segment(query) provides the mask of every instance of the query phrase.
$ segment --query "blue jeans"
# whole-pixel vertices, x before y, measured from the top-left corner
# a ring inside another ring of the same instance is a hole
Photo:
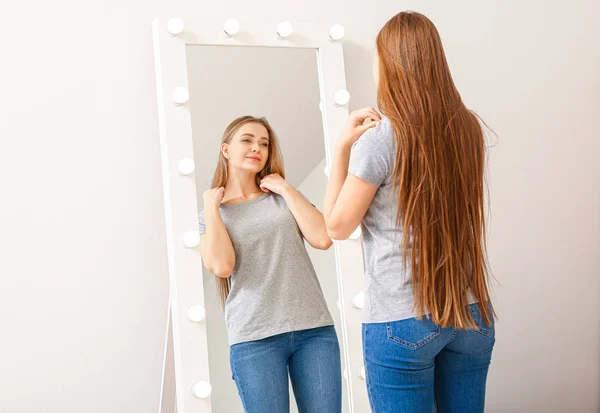
[[[475,330],[457,330],[451,327],[441,328],[426,317],[419,320],[413,318],[399,321],[384,323],[363,324],[363,347],[367,386],[372,413],[432,413],[436,405],[438,413],[484,413],[486,380],[492,352],[495,341],[495,325],[487,326],[483,321],[477,304],[470,304],[469,308],[479,329]]]
[[[289,392],[288,369],[299,413],[341,413],[342,397],[342,390],[340,352],[337,336],[333,325],[281,334],[260,340],[236,344],[230,347],[230,363],[233,376],[246,413],[289,413]]]

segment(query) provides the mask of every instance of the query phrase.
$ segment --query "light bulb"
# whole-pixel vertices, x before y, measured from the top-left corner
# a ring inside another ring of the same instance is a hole
[[[358,309],[362,309],[364,305],[365,296],[364,292],[362,292],[355,295],[352,300],[352,304],[354,308]]]
[[[184,28],[184,24],[181,18],[172,18],[168,20],[167,25],[167,30],[171,36],[176,36],[182,33]]]
[[[188,175],[194,172],[195,168],[195,164],[192,158],[184,158],[179,161],[178,168],[179,172],[183,175]]]
[[[353,231],[349,238],[354,240],[359,238],[361,235],[361,226],[357,227],[355,231]]]
[[[286,38],[290,36],[292,34],[293,30],[292,24],[288,21],[284,21],[280,23],[279,24],[277,28],[277,34],[282,38]]]
[[[206,381],[199,381],[193,385],[192,392],[195,397],[204,399],[209,397],[212,391],[212,387],[210,383]]]
[[[341,106],[345,105],[349,102],[350,98],[350,96],[349,92],[343,89],[341,89],[336,92],[334,96],[334,100],[336,104],[336,105]]]
[[[190,321],[195,322],[199,322],[205,319],[206,313],[204,306],[200,305],[192,305],[188,310],[188,317]]]
[[[337,41],[341,40],[344,37],[345,31],[343,26],[339,24],[334,24],[330,29],[329,31],[329,35],[332,40]]]
[[[366,371],[364,365],[361,365],[358,369],[358,375],[360,379],[365,380],[366,378]]]
[[[240,28],[240,24],[238,20],[234,19],[227,19],[224,25],[224,32],[229,36],[234,36],[239,32]]]
[[[185,247],[190,248],[192,248],[197,247],[200,241],[200,236],[198,232],[191,231],[187,231],[189,232],[186,232],[183,238],[183,242]]]
[[[173,102],[177,105],[181,105],[185,103],[189,100],[189,93],[186,87],[178,87],[173,90],[172,97]]]

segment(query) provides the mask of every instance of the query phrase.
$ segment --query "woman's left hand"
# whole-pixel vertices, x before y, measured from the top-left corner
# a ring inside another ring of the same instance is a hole
[[[289,187],[289,183],[277,173],[276,173],[265,176],[261,181],[260,187],[263,191],[268,192],[273,192],[277,194],[282,195]]]

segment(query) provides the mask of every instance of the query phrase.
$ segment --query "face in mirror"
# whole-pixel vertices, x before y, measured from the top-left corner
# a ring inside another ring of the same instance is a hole
[[[222,152],[224,157],[228,160],[229,168],[236,169],[245,173],[255,175],[261,172],[265,168],[269,155],[270,134],[266,127],[261,123],[253,121],[250,121],[240,126],[236,133],[231,136],[222,146]]]
[[[335,256],[320,213],[327,181],[325,173],[325,146],[316,49],[242,47],[188,46],[187,55],[197,194],[200,217],[208,347],[213,411],[244,412],[243,404],[255,407],[253,411],[276,411],[289,405],[291,412],[298,412],[297,404],[315,403],[321,411],[335,412],[348,411],[346,389],[342,384],[341,331]]]

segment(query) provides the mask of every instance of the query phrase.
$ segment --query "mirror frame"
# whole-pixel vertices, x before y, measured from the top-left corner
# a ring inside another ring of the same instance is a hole
[[[200,19],[158,18],[153,21],[153,32],[161,159],[170,293],[161,394],[161,411],[176,407],[178,413],[189,411],[211,413],[209,364],[206,323],[202,320],[192,321],[189,317],[189,310],[193,306],[201,311],[204,306],[203,276],[203,268],[200,254],[197,216],[198,210],[194,172],[192,128],[189,100],[186,46],[193,45],[306,48],[316,50],[327,168],[329,171],[338,135],[349,116],[347,103],[335,104],[335,93],[346,90],[342,44],[329,36],[330,24],[293,22],[293,33],[284,39],[277,34],[277,23],[239,19],[240,31],[232,37],[224,32],[225,19],[204,18]],[[362,363],[361,312],[352,309],[352,299],[363,290],[363,258],[360,240],[334,241],[341,326],[337,326],[341,339],[341,356],[350,413],[363,410],[357,406],[369,406],[365,384],[361,379]],[[194,388],[203,392],[200,396],[194,392]]]

